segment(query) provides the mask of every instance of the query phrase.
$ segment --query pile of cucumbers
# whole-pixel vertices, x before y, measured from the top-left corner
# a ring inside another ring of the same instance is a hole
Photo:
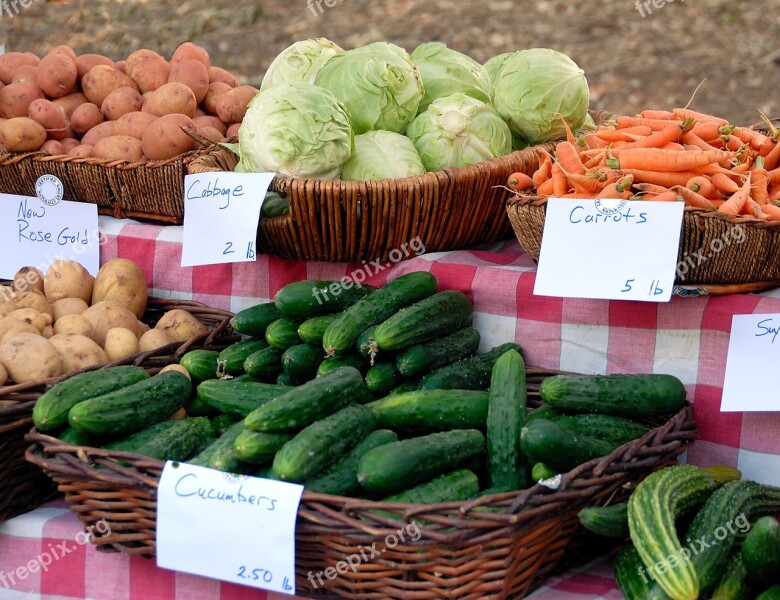
[[[95,382],[74,377],[64,394],[55,387],[35,425],[68,441],[140,453],[162,460],[182,460],[216,469],[302,483],[308,491],[397,502],[427,503],[463,500],[484,494],[514,491],[613,450],[650,430],[640,419],[677,411],[685,402],[685,391],[678,379],[667,375],[560,376],[545,379],[540,389],[544,404],[533,411],[526,406],[526,373],[521,346],[509,342],[477,354],[481,335],[472,325],[472,303],[465,294],[452,290],[439,291],[437,279],[427,271],[404,274],[379,288],[342,281],[299,281],[281,288],[272,301],[236,313],[231,326],[245,338],[219,353],[194,349],[180,360],[190,379],[181,373],[164,373],[119,387],[119,372],[106,368],[98,377],[117,379],[117,389],[95,390]],[[101,427],[85,426],[86,421],[118,421]],[[153,389],[142,398],[132,386]],[[119,407],[133,397],[132,410]]]

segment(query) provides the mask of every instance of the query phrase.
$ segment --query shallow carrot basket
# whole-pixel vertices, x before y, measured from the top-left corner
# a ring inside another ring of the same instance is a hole
[[[27,447],[24,437],[32,426],[32,410],[38,398],[56,383],[75,374],[34,382],[0,387],[0,484],[5,492],[0,497],[0,521],[30,511],[56,492],[52,482],[35,466],[25,461],[24,454]],[[207,307],[200,303],[189,301],[151,299],[143,320],[148,324],[154,324],[163,312],[177,308],[189,311],[201,322],[208,327],[208,332],[193,338],[184,343],[171,344],[154,351],[141,353],[103,365],[99,368],[130,364],[141,366],[153,373],[170,364],[177,363],[183,354],[192,349],[221,349],[240,338],[228,327],[232,313]]]
[[[628,443],[607,456],[590,461],[561,476],[559,487],[552,489],[539,484],[522,491],[482,497],[472,501],[423,505],[391,504],[303,491],[296,526],[296,579],[298,592],[318,597],[364,599],[411,598],[422,600],[452,598],[472,600],[522,598],[569,559],[581,559],[594,549],[576,514],[584,506],[624,501],[634,486],[653,470],[672,464],[697,436],[692,405],[686,404],[677,414],[648,423],[655,427],[640,439]],[[164,463],[135,454],[67,445],[33,429],[28,435],[27,460],[41,468],[55,482],[72,509],[87,526],[106,519],[111,532],[92,540],[101,547],[149,557],[155,556],[156,493]],[[332,579],[312,580],[309,576],[332,568],[350,556],[373,546],[379,554]],[[529,406],[539,406],[539,383],[557,372],[528,367]],[[420,533],[400,539],[399,530],[415,533],[414,525]]]

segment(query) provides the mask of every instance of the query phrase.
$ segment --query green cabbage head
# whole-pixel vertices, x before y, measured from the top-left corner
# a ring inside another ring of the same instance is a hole
[[[466,166],[508,154],[512,147],[512,138],[510,129],[493,108],[483,102],[460,92],[433,102],[426,111],[420,114],[409,127],[407,134],[414,143],[427,170],[436,171],[449,167]]]
[[[483,64],[484,69],[486,70],[491,80],[491,83],[494,85],[503,65],[509,58],[518,53],[517,50],[513,52],[507,52],[493,57]]]
[[[403,133],[416,115],[424,90],[419,70],[411,61],[405,50],[391,43],[377,42],[333,56],[317,74],[315,84],[328,90],[345,105],[350,115],[353,129],[356,135],[372,130],[384,130]]]
[[[418,176],[424,174],[426,170],[414,145],[409,138],[399,133],[378,130],[355,136],[355,149],[352,155],[342,167],[341,179],[363,181]]]
[[[332,56],[345,51],[337,45],[326,38],[316,38],[296,42],[280,53],[271,63],[262,81],[260,90],[264,91],[280,84],[299,82],[313,83],[317,73]]]
[[[494,106],[498,112],[509,124],[513,131],[531,144],[537,144],[565,137],[565,128],[560,118],[564,118],[572,131],[578,131],[584,123],[588,113],[589,99],[589,89],[583,70],[565,54],[549,49],[536,48],[517,52],[503,63],[495,84]]]
[[[418,110],[418,114],[426,109],[434,100],[460,92],[487,103],[491,103],[493,99],[493,85],[489,75],[483,66],[465,54],[452,50],[442,43],[434,42],[422,44],[411,53],[411,61],[419,68],[422,78],[425,94]]]
[[[256,95],[250,103],[239,131],[239,154],[241,158],[236,172],[272,172],[291,177],[304,178],[335,179],[338,175],[342,165],[350,156],[354,147],[354,136],[350,126],[348,113],[338,100],[328,91],[310,83],[291,83],[277,86]]]

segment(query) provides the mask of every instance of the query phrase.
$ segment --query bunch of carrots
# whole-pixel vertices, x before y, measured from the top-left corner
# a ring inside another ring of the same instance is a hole
[[[546,152],[534,176],[516,172],[509,177],[508,186],[518,192],[536,191],[537,195],[567,198],[604,198],[684,202],[688,206],[769,221],[780,221],[780,133],[767,118],[768,134],[749,128],[734,127],[724,119],[683,108],[670,111],[648,110],[635,117],[624,116],[600,125],[594,132],[575,135],[567,129],[567,139],[557,144],[553,156]]]

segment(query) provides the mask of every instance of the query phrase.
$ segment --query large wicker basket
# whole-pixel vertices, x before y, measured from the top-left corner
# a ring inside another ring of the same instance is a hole
[[[300,593],[359,599],[412,598],[416,600],[450,599],[522,598],[551,572],[562,565],[567,549],[576,549],[582,557],[584,533],[575,515],[585,505],[613,503],[625,499],[634,485],[652,471],[672,463],[697,435],[692,406],[688,404],[668,421],[656,420],[656,427],[641,439],[622,446],[610,455],[582,465],[562,476],[558,490],[538,484],[524,491],[488,496],[467,503],[455,502],[424,505],[391,504],[320,494],[304,491],[299,509],[296,531],[296,586]],[[111,532],[92,541],[131,554],[150,556],[155,554],[156,490],[164,463],[134,454],[70,446],[34,430],[26,437],[32,444],[25,456],[55,481],[73,510],[86,525],[106,519]],[[313,580],[309,578],[372,545],[380,555],[333,579]],[[529,405],[537,407],[539,383],[554,372],[528,368]],[[399,531],[413,522],[417,522],[420,534],[399,539]]]
[[[33,509],[55,491],[50,480],[35,467],[24,460],[24,452],[28,445],[23,438],[32,426],[32,410],[38,397],[53,385],[65,377],[36,382],[0,387],[0,486],[4,490],[0,497],[0,521]],[[177,363],[184,353],[193,348],[220,349],[239,339],[228,326],[232,313],[210,308],[196,302],[176,300],[158,300],[152,299],[143,320],[153,325],[164,311],[180,308],[190,312],[210,329],[206,334],[194,337],[183,344],[175,343],[154,351],[141,353],[122,360],[111,362],[100,368],[124,364],[134,364],[155,372],[168,364]]]
[[[780,222],[766,222],[739,216],[730,216],[714,211],[685,207],[675,284],[678,295],[748,293],[780,286]],[[539,259],[546,213],[547,197],[528,195],[515,195],[506,202],[506,210],[518,241],[529,256],[535,261]]]

